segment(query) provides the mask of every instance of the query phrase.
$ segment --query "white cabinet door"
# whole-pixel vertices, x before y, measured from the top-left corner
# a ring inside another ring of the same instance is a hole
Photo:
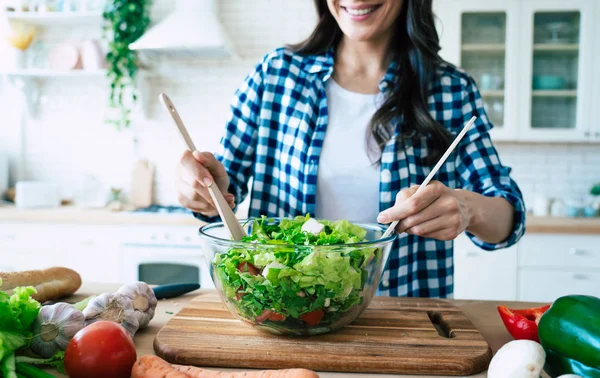
[[[597,119],[597,105],[600,104],[600,70],[596,68],[600,66],[600,23],[596,22],[595,26],[594,35],[595,44],[594,48],[595,56],[594,56],[593,83],[594,92],[592,101],[592,105],[587,113],[591,128],[590,131],[593,142],[600,142],[600,122],[590,122]],[[600,20],[600,2],[596,1],[596,5],[595,20]]]
[[[590,295],[600,297],[600,271],[592,271],[554,270],[540,270],[529,268],[519,270],[519,295],[518,300],[522,301],[545,302],[552,302],[561,296],[578,294],[581,295]]]
[[[441,55],[443,59],[464,69],[476,82],[481,94],[488,118],[494,126],[490,134],[494,140],[516,140],[518,120],[517,115],[517,88],[519,77],[518,45],[519,37],[517,33],[519,29],[519,2],[514,0],[481,1],[477,0],[435,0],[434,11],[438,19],[436,26],[440,37]]]
[[[519,96],[521,125],[518,139],[526,141],[557,141],[564,142],[591,141],[591,136],[587,111],[590,107],[593,88],[591,80],[594,54],[594,0],[572,0],[567,2],[560,0],[525,1],[521,4],[522,20],[519,39],[521,43],[520,58],[520,78],[518,92]]]
[[[83,226],[71,225],[56,226],[55,232],[64,236],[66,242],[56,250],[55,259],[55,264],[72,269],[79,273],[84,282],[120,283],[120,262],[119,257],[120,241],[119,226]]]
[[[0,223],[0,271],[18,271],[44,269],[53,266],[53,251],[54,247],[59,241],[57,237],[46,229],[36,224],[14,224]]]
[[[517,251],[515,247],[494,251],[484,251],[474,245],[463,233],[455,240],[454,251],[454,290],[456,299],[504,300],[516,300],[517,294]]]

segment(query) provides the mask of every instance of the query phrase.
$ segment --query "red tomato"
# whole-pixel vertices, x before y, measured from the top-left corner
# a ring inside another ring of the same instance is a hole
[[[106,321],[98,321],[84,328],[76,334],[67,347],[64,360],[65,370],[70,378],[108,377],[115,378],[129,378],[134,364],[137,358],[135,346],[131,338],[125,329],[117,323]]]
[[[324,311],[320,309],[321,310],[315,310],[311,312],[303,314],[299,317],[306,323],[310,326],[314,326],[320,323],[324,315]]]
[[[263,310],[263,312],[254,320],[258,323],[261,323],[270,318],[273,314],[273,312],[269,310]]]
[[[244,290],[243,287],[244,286],[240,286],[236,292],[236,299],[239,301],[246,293],[241,292]]]
[[[268,319],[272,321],[281,321],[285,320],[286,316],[285,315],[274,312],[273,312],[271,316]]]
[[[243,262],[239,264],[237,268],[240,272],[247,272],[254,276],[259,274],[259,269],[252,264],[251,263]]]

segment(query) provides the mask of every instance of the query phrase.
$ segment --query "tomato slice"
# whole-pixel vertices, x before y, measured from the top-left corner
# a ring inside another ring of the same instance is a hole
[[[271,316],[268,319],[272,321],[281,321],[285,320],[286,316],[285,315],[274,312],[273,312]]]
[[[240,286],[236,292],[236,298],[238,301],[242,299],[241,298],[245,295],[247,294],[242,292],[243,290],[243,286]]]
[[[324,311],[321,309],[319,310],[315,310],[311,312],[303,314],[300,317],[306,324],[310,326],[314,326],[320,323],[324,315]]]
[[[270,318],[273,314],[273,312],[269,310],[263,310],[263,312],[255,319],[257,323],[261,323]]]
[[[251,275],[255,276],[259,274],[259,269],[252,264],[247,262],[242,262],[237,266],[238,271],[243,272],[241,273],[247,272]]]

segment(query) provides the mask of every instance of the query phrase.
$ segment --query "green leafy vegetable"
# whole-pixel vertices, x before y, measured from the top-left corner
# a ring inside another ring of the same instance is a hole
[[[52,367],[56,368],[59,373],[65,374],[64,364],[64,360],[65,352],[61,350],[55,353],[51,358],[44,359],[25,356],[16,356],[16,363],[24,363],[32,365],[52,366]]]
[[[23,376],[30,378],[54,378],[56,377],[43,371],[39,369],[24,363],[16,363],[16,372]]]
[[[32,287],[19,287],[14,289],[12,295],[7,294],[6,292],[0,291],[0,363],[2,367],[2,371],[5,378],[16,378],[14,356],[15,351],[20,348],[28,345],[32,335],[32,326],[41,308],[41,304],[30,297],[37,291]],[[0,287],[3,284],[0,278]]]
[[[345,220],[335,221],[318,221],[326,227],[317,235],[303,231],[302,227],[310,218],[308,216],[282,220],[279,224],[265,217],[253,220],[251,235],[243,237],[242,242],[256,244],[247,248],[232,248],[223,254],[217,254],[213,263],[214,272],[230,303],[234,303],[241,316],[256,323],[264,323],[275,328],[283,322],[289,327],[308,328],[307,324],[302,319],[302,315],[322,309],[325,314],[317,327],[327,327],[338,321],[344,312],[363,302],[361,293],[365,286],[371,261],[381,257],[381,251],[377,248],[351,244],[365,242],[366,230]],[[313,246],[335,246],[325,249],[312,248]]]
[[[2,365],[1,369],[2,373],[5,378],[17,378],[14,353],[9,355],[2,360]]]

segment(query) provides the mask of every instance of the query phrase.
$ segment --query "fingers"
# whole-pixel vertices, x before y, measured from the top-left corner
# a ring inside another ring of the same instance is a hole
[[[449,228],[446,217],[436,217],[436,218],[428,220],[406,229],[405,232],[411,234],[422,236],[436,232],[444,229]]]
[[[379,223],[389,223],[395,220],[402,220],[410,216],[418,213],[426,208],[445,193],[448,188],[444,185],[436,181],[432,181],[430,184],[423,188],[417,193],[418,186],[414,186],[399,192],[396,198],[396,202],[394,206],[380,213],[378,219]]]
[[[205,183],[208,187],[212,181],[212,180],[216,180],[217,183],[222,192],[226,192],[228,188],[223,186],[223,180],[218,180],[221,178],[227,177],[227,174],[223,165],[219,160],[217,160],[213,154],[209,152],[201,152],[195,151],[192,156],[210,173],[211,177]]]
[[[404,232],[412,227],[416,226],[439,217],[440,215],[439,205],[440,199],[438,199],[429,206],[424,209],[418,213],[409,216],[401,220],[396,227],[396,231],[400,233]]]
[[[188,181],[193,179],[197,181],[206,187],[208,187],[213,181],[213,176],[209,171],[201,162],[197,160],[193,154],[188,151],[185,151],[180,160],[180,165],[182,166],[184,171],[182,175],[181,174],[182,178],[186,177]]]
[[[184,207],[207,216],[213,216],[218,214],[215,207],[214,202],[207,188],[214,179],[208,168],[195,157],[197,157],[209,166],[215,169],[223,168],[221,164],[209,153],[202,153],[194,152],[194,155],[187,150],[182,156],[177,167],[177,174],[176,185],[179,196],[178,200]],[[234,195],[224,191],[223,195],[231,208],[235,207],[235,199]]]

